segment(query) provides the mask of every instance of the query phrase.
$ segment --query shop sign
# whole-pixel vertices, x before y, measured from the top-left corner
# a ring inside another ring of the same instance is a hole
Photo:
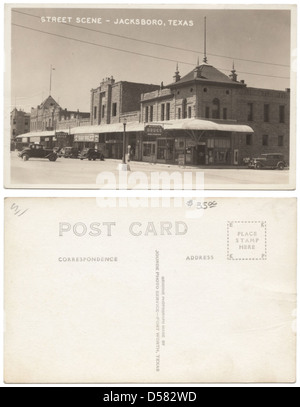
[[[197,146],[197,142],[196,142],[192,140],[187,140],[186,147],[188,148],[195,147]]]
[[[30,137],[30,141],[36,143],[42,142],[41,141],[41,137]]]
[[[57,139],[65,139],[68,135],[68,133],[64,132],[56,132],[55,135]]]
[[[164,130],[162,126],[158,125],[146,125],[145,128],[145,134],[149,136],[153,135],[156,136],[162,136]]]
[[[74,135],[74,141],[77,142],[94,142],[98,143],[99,141],[99,135],[91,134],[81,134],[79,135]]]

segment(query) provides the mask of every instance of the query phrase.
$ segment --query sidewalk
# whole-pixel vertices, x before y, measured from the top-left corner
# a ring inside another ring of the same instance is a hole
[[[204,166],[190,165],[180,166],[176,164],[151,163],[150,162],[138,161],[131,161],[130,160],[129,165],[133,164],[136,165],[142,165],[154,167],[170,168],[179,169],[248,169],[248,167],[246,166],[230,165],[202,165]],[[120,160],[109,158],[104,159],[111,162],[119,163],[122,161]]]

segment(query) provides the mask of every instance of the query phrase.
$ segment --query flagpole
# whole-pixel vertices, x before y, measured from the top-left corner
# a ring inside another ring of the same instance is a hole
[[[52,75],[52,65],[50,65],[50,84],[49,91],[49,95],[51,95],[51,89]]]
[[[207,63],[206,47],[206,15],[204,18],[204,55],[203,62],[206,63]]]
[[[51,63],[50,68],[50,84],[49,91],[49,95],[51,95],[52,81],[52,71],[56,69],[54,68],[53,67]]]

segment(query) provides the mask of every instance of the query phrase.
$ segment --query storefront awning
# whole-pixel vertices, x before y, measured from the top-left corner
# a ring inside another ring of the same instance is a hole
[[[48,137],[55,136],[55,131],[41,131],[37,132],[30,132],[22,134],[17,136],[16,139],[19,139],[27,137],[33,138],[36,137]]]
[[[72,128],[70,129],[70,133],[75,135],[78,134],[89,134],[112,133],[121,133],[125,130],[124,129],[123,123],[117,123],[113,124],[98,125],[88,126],[83,126]],[[144,123],[134,122],[127,122],[126,125],[126,132],[135,132],[144,131]]]
[[[160,122],[164,127],[164,130],[193,130],[212,131],[235,132],[250,133],[254,133],[253,129],[249,126],[240,124],[232,123],[219,123],[208,120],[194,119],[185,119],[181,120],[174,120],[170,121]]]
[[[166,131],[171,130],[191,130],[214,131],[233,132],[250,133],[254,132],[251,126],[234,123],[219,123],[208,120],[194,119],[183,119],[179,120],[173,120],[158,122],[143,123],[135,122],[126,122],[126,132],[143,132],[146,125],[161,125]],[[124,129],[123,123],[117,123],[113,124],[88,126],[83,126],[70,129],[70,134],[90,134],[113,133],[122,133]]]
[[[254,132],[251,126],[233,123],[217,123],[209,120],[193,119],[183,119],[179,120],[171,120],[167,121],[146,123],[134,122],[126,122],[126,132],[143,132],[145,128],[145,125],[159,125],[163,126],[164,130],[191,130],[214,131],[252,133]],[[114,124],[81,126],[70,129],[70,134],[76,135],[85,134],[122,133],[124,129],[123,123],[116,123]],[[48,137],[55,136],[55,131],[40,131],[38,132],[30,132],[19,135],[15,138],[20,139],[26,137],[34,138],[35,137]]]

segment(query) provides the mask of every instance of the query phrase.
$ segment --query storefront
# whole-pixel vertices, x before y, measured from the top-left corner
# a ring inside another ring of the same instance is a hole
[[[74,145],[78,148],[95,148],[101,151],[106,158],[118,159],[122,159],[123,151],[123,139],[125,133],[126,139],[126,145],[130,147],[130,160],[142,160],[141,148],[142,142],[141,134],[144,132],[144,124],[137,122],[126,122],[124,123],[118,123],[88,126],[77,127],[70,130],[74,137]]]
[[[18,151],[19,150],[27,146],[32,143],[41,144],[48,148],[53,148],[55,145],[56,139],[55,135],[55,131],[43,131],[39,132],[31,132],[20,135],[16,137],[17,147]]]
[[[74,137],[74,143],[73,147],[77,148],[79,150],[77,151],[81,151],[85,148],[96,148],[96,146],[99,142],[99,134],[75,134]]]
[[[73,147],[74,137],[67,132],[61,131],[55,133],[55,147],[61,148],[68,147]]]
[[[154,163],[159,163],[185,165],[207,166],[214,165],[218,166],[239,165],[239,143],[235,141],[239,139],[239,134],[246,133],[254,133],[250,126],[233,123],[216,123],[208,120],[192,119],[185,119],[165,122],[163,126],[154,123],[145,127],[145,131],[142,142],[142,161]]]

